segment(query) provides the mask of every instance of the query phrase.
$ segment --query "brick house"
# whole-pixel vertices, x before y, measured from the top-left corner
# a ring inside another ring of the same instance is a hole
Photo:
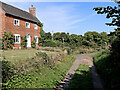
[[[27,12],[13,6],[7,4],[0,1],[0,36],[2,39],[2,33],[4,32],[8,32],[6,33],[12,32],[15,38],[13,47],[21,48],[21,36],[26,36],[27,40],[27,47],[31,47],[31,43],[34,39],[36,42],[37,47],[38,45],[38,37],[40,37],[40,26],[37,25],[37,23],[41,23],[40,22],[36,16],[36,9],[37,8],[33,7],[33,5],[29,8],[29,12]]]

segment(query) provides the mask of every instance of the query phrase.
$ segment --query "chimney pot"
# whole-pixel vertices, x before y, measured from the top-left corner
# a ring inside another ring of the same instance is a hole
[[[35,16],[36,16],[36,9],[35,6],[34,8],[32,4],[31,7],[29,9],[29,13],[30,13]]]

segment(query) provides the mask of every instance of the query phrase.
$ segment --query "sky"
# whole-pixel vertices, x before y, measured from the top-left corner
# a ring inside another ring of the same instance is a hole
[[[5,1],[3,0],[3,2],[7,2],[6,3],[14,6],[23,10],[28,11],[30,6],[33,5],[36,9],[36,15],[41,22],[43,23],[45,32],[52,32],[53,30],[53,33],[58,32],[64,32],[72,34],[84,35],[85,32],[91,31],[95,31],[100,33],[101,32],[105,32],[109,33],[115,29],[117,27],[112,27],[105,25],[106,22],[110,22],[112,20],[106,19],[105,15],[100,15],[96,14],[96,12],[92,9],[95,7],[105,7],[109,5],[112,6],[116,6],[118,5],[114,2],[111,2],[111,0],[107,0],[103,2],[103,0],[92,0],[95,2],[91,2],[91,0],[83,0],[85,1],[83,2],[79,0],[75,1],[77,2],[72,2],[72,0],[68,1],[69,0],[66,0],[66,2],[61,1],[55,2],[55,0],[53,0],[48,2],[47,1],[49,0],[44,0],[45,2],[42,1],[42,0],[36,1],[38,0],[29,0],[29,2],[23,2],[24,0],[21,3],[20,0],[12,1],[7,0]]]

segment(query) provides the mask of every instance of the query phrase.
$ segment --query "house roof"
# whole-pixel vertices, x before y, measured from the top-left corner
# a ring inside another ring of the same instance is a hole
[[[30,13],[22,10],[13,6],[7,4],[2,2],[0,2],[0,7],[2,7],[2,8],[6,13],[6,14],[10,15],[21,18],[27,20],[31,21],[35,23],[40,23],[40,22],[37,17],[36,17]]]

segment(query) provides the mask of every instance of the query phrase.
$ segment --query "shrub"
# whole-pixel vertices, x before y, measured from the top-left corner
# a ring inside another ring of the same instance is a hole
[[[38,45],[41,46],[42,46],[43,41],[44,43],[44,38],[43,37],[39,37],[39,40]]]
[[[46,64],[50,63],[49,60],[49,58],[47,54],[42,52],[37,52],[36,55],[37,56],[41,58],[43,58],[41,59],[45,62],[42,63]]]
[[[8,61],[3,60],[2,63],[2,83],[6,83],[8,79],[9,81],[10,77],[14,74],[14,71],[15,67]]]
[[[56,46],[59,47],[63,47],[63,43],[59,41],[55,40],[52,42],[55,42]]]
[[[21,37],[21,44],[22,48],[26,48],[27,46],[27,41],[26,37]]]
[[[36,43],[35,40],[31,42],[33,43],[31,44],[32,48],[35,48],[36,47]]]
[[[2,49],[4,49],[4,39],[2,39]]]
[[[13,32],[8,33],[4,32],[3,39],[3,45],[4,43],[3,47],[5,45],[6,48],[8,48],[12,49],[13,47],[14,41],[14,37],[12,33]]]
[[[56,47],[58,45],[54,42],[56,41],[49,40],[45,40],[43,44],[44,47]]]

